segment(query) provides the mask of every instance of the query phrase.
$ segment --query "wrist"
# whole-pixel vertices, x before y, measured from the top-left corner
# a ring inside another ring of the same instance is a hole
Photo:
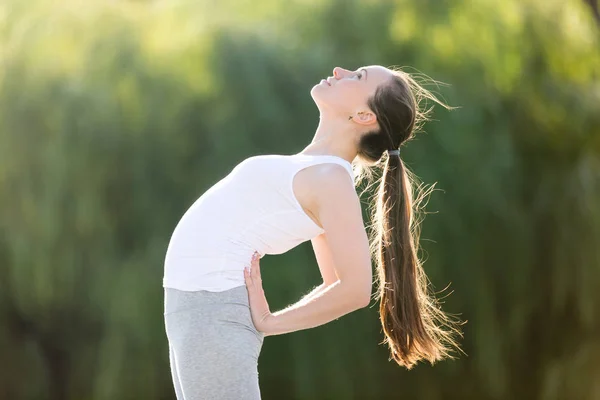
[[[275,322],[276,317],[272,313],[268,313],[264,318],[262,323],[263,327],[262,332],[265,337],[273,335],[275,331],[274,326],[275,328]]]

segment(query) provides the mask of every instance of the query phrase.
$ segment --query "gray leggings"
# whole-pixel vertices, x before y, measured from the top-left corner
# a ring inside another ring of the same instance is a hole
[[[201,291],[182,291],[172,288],[164,288],[164,309],[165,325],[169,346],[171,372],[177,400],[261,400],[258,376],[258,360],[265,335],[256,330],[251,318],[246,285],[219,292]]]

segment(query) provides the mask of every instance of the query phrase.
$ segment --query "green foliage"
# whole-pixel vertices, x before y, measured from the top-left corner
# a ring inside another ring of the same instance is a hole
[[[426,270],[438,291],[451,282],[452,292],[443,307],[466,320],[464,347],[468,357],[406,372],[387,361],[375,305],[319,328],[266,339],[259,366],[264,399],[598,399],[600,394],[595,378],[600,374],[600,297],[596,284],[600,278],[600,38],[593,16],[584,2],[551,0],[455,1],[314,0],[242,2],[64,2],[7,0],[0,5],[0,355],[0,399],[174,399],[162,315],[162,264],[171,230],[188,205],[243,158],[258,153],[292,154],[310,141],[318,116],[308,90],[338,64],[350,68],[371,64],[410,66],[450,85],[437,90],[456,111],[436,110],[435,118],[401,155],[425,183],[439,182],[428,206],[422,236]],[[284,255],[262,259],[265,289],[274,310],[285,307],[320,282],[309,243]]]

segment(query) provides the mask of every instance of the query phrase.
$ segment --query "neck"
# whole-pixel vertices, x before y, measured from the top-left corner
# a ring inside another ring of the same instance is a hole
[[[316,155],[333,155],[345,159],[351,164],[357,154],[356,145],[354,141],[357,137],[357,133],[353,128],[351,121],[343,121],[342,118],[332,118],[321,114],[320,120],[314,136],[310,144],[301,151],[301,154]]]

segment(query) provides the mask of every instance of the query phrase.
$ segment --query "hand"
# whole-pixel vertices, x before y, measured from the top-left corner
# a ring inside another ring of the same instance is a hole
[[[250,309],[253,322],[256,328],[259,332],[266,333],[267,329],[268,323],[272,316],[262,285],[262,281],[259,262],[260,258],[256,252],[253,255],[250,270],[246,266],[244,269],[244,273],[245,281],[248,292]]]

